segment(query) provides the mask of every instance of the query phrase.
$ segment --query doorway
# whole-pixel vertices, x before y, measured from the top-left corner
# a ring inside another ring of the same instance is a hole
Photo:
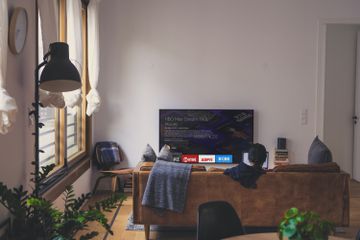
[[[360,134],[356,133],[357,128],[360,128],[360,122],[355,125],[356,119],[352,119],[356,114],[356,108],[360,108],[360,104],[357,104],[356,98],[360,99],[360,87],[356,80],[359,76],[357,72],[360,57],[358,53],[359,47],[358,47],[360,28],[360,24],[340,24],[332,23],[326,24],[325,41],[325,52],[323,97],[324,101],[323,108],[323,132],[322,139],[332,152],[333,159],[340,167],[344,171],[348,173],[355,179],[360,181]],[[358,86],[359,91],[355,91]]]

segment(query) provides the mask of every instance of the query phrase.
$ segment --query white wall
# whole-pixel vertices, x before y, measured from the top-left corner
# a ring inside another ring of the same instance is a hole
[[[255,141],[262,143],[271,151],[275,148],[277,136],[289,138],[288,146],[292,162],[306,162],[308,149],[311,142],[315,135],[315,107],[316,97],[318,20],[330,18],[360,18],[360,0],[303,0],[299,1],[277,0],[146,0],[105,0],[101,2],[100,17],[100,31],[101,65],[99,89],[103,102],[101,110],[95,114],[95,141],[106,140],[116,140],[125,151],[129,165],[134,166],[140,159],[141,153],[147,142],[158,150],[158,108],[252,108],[256,110],[255,131]],[[301,111],[308,109],[308,125],[301,125]]]
[[[6,88],[11,96],[15,98],[18,106],[17,120],[12,130],[6,135],[0,135],[0,181],[1,181],[12,187],[22,184],[28,187],[27,181],[30,177],[30,163],[32,158],[28,153],[32,154],[32,149],[27,148],[27,136],[31,131],[28,126],[26,104],[29,94],[33,93],[32,86],[34,75],[33,73],[35,64],[35,24],[29,24],[29,26],[26,43],[22,52],[18,55],[12,54],[8,48],[8,58],[6,80]],[[28,22],[33,22],[35,8],[32,1],[24,0],[12,0],[8,1],[9,13],[9,17],[15,7],[24,7],[28,13]],[[5,218],[6,213],[2,207],[0,207],[0,221]]]
[[[80,196],[81,194],[85,194],[89,192],[91,192],[93,183],[93,174],[94,174],[91,169],[90,169],[82,174],[73,185],[76,196]],[[63,195],[60,195],[53,203],[55,207],[61,210],[64,210],[64,199]]]
[[[352,174],[353,146],[353,141],[354,127],[352,117],[354,116],[355,102],[355,83],[356,61],[356,48],[357,34],[360,29],[360,25],[330,24],[327,25],[326,40],[326,56],[325,87],[324,124],[324,141],[332,151],[333,160],[337,162],[344,171]]]

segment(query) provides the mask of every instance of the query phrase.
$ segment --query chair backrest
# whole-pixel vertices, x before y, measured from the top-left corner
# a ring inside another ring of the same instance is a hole
[[[228,202],[222,201],[214,201],[201,204],[198,209],[197,230],[197,240],[221,240],[219,239],[245,234],[241,222],[236,212],[232,206]]]
[[[98,168],[98,169],[107,170],[111,168],[113,166],[120,163],[122,161],[120,149],[119,145],[115,142],[108,141],[104,141],[102,142],[98,142],[95,144],[93,157],[94,161],[94,162]]]

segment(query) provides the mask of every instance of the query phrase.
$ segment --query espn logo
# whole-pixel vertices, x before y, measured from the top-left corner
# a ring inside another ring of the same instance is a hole
[[[186,155],[182,155],[181,158],[181,162],[184,163],[197,163],[198,161],[198,155],[192,155],[184,154]]]
[[[199,163],[215,163],[215,155],[199,155]]]

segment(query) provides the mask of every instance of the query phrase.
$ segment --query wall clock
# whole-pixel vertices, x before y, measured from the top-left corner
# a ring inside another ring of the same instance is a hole
[[[9,33],[9,45],[11,52],[15,54],[19,54],[22,50],[25,44],[27,33],[28,24],[27,13],[25,9],[21,7],[18,7],[14,9],[14,10],[10,20]]]

